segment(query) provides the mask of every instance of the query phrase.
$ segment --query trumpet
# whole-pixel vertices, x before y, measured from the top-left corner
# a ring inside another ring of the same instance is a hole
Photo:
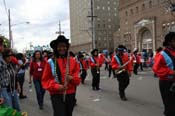
[[[97,74],[101,73],[100,72],[100,67],[98,66],[96,67],[97,71]]]
[[[122,69],[117,70],[116,69],[115,74],[121,74],[121,73],[126,71],[123,67]]]
[[[101,73],[100,72],[100,70],[99,61],[97,59],[97,64],[96,68],[97,70],[97,74]]]

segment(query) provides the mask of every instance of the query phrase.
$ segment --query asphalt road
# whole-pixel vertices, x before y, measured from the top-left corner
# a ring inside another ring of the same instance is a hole
[[[130,84],[127,89],[126,91],[126,95],[128,99],[129,100],[125,102],[120,100],[118,93],[118,83],[116,79],[114,78],[108,78],[108,73],[102,69],[101,74],[101,90],[99,91],[92,91],[91,86],[91,76],[90,71],[85,84],[86,85],[80,85],[77,90],[77,105],[74,110],[74,116],[163,116],[162,111],[163,113],[163,107],[162,103],[158,86],[158,79],[153,77],[153,75],[152,71],[148,70],[142,71],[144,72],[139,72],[139,76],[132,76],[130,79]],[[25,93],[27,94],[28,98],[26,99],[20,100],[21,108],[23,111],[27,111],[29,115],[30,116],[52,116],[52,108],[50,100],[50,97],[48,93],[46,93],[45,98],[44,106],[44,110],[39,110],[39,108],[37,104],[35,91],[33,86],[33,91],[29,93],[29,88],[26,80],[25,88]],[[28,72],[26,72],[26,79],[28,78]]]

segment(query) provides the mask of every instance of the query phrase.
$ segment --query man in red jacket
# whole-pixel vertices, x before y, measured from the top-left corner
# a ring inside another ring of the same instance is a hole
[[[112,69],[116,71],[115,72],[117,79],[119,83],[119,93],[121,100],[126,101],[127,101],[127,99],[125,95],[125,90],[129,84],[129,75],[131,75],[132,68],[131,64],[131,60],[129,59],[128,55],[124,53],[124,49],[125,49],[123,45],[118,45],[120,46],[116,49],[116,53],[112,59]]]
[[[163,45],[165,47],[161,52],[157,53],[154,59],[154,61],[153,70],[158,77],[159,77],[159,87],[163,102],[164,106],[164,112],[165,116],[175,116],[175,32],[169,32],[165,37],[165,39]]]
[[[76,87],[79,85],[80,81],[79,72],[77,64],[75,59],[71,57],[67,57],[68,55],[69,44],[68,39],[67,40],[64,36],[60,35],[57,39],[52,41],[50,44],[50,45],[53,50],[54,54],[54,58],[49,59],[48,62],[45,67],[42,79],[42,84],[44,88],[44,89],[48,90],[51,96],[51,99],[54,112],[54,116],[72,116],[73,109],[75,104],[75,97]],[[66,92],[66,96],[63,95],[65,95]]]
[[[100,68],[102,65],[104,61],[104,58],[100,55],[98,53],[98,49],[94,49],[93,51],[92,49],[91,55],[92,53],[92,57],[90,57],[90,62],[91,72],[93,77],[92,78],[92,89],[95,90],[100,90],[99,83],[100,85]]]

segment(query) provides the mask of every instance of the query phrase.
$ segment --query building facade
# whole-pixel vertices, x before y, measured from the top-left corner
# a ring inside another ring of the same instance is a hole
[[[114,42],[116,46],[115,47],[119,44],[123,44],[128,48],[132,50],[132,49],[137,48],[141,51],[141,50],[145,49],[148,51],[155,51],[158,47],[162,46],[163,40],[166,33],[170,31],[175,31],[175,18],[173,14],[170,10],[169,8],[170,4],[168,0],[129,0],[131,1],[125,0],[120,0],[119,3],[119,9],[120,25],[120,29],[116,32],[114,34]]]
[[[93,43],[95,44],[95,48],[97,48],[101,50],[107,49],[111,51],[114,49],[113,37],[113,33],[118,30],[119,26],[118,10],[118,6],[119,2],[117,2],[118,0],[74,0],[70,0],[70,17],[71,37],[71,44],[73,51],[77,52],[81,50],[89,52],[93,47]],[[93,24],[93,28],[92,25],[92,12],[93,12]],[[93,34],[95,35],[92,35],[92,29],[93,30]],[[93,10],[91,8],[91,6],[93,6]],[[92,39],[93,37],[94,41]],[[92,1],[93,1],[93,5],[92,2]]]

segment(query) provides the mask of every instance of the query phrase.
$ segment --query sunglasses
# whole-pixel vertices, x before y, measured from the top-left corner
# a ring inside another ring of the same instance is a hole
[[[67,47],[58,47],[57,50],[67,50]]]
[[[14,55],[11,54],[7,54],[9,55],[6,55],[6,57],[10,57]]]

